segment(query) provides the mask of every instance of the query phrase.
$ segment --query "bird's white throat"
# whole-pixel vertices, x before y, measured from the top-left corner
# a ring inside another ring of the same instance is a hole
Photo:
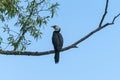
[[[55,28],[55,31],[59,31],[60,29],[57,25]]]

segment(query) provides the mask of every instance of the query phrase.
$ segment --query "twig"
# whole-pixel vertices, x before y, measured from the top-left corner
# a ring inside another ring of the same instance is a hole
[[[27,31],[26,26],[27,22],[31,17],[33,13],[34,8],[33,6],[28,17],[21,29],[22,32],[21,35],[18,36],[18,40],[15,42],[19,45],[15,47],[14,46],[14,50],[15,52],[18,47],[23,38],[23,37]],[[33,2],[34,5],[35,1],[35,0]]]
[[[108,4],[109,0],[106,0],[106,4],[104,13],[100,22],[99,27],[101,27],[104,20],[107,13],[108,8]]]

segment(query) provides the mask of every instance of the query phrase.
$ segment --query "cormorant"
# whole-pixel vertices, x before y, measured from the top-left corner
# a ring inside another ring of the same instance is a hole
[[[58,64],[60,55],[59,52],[61,51],[63,44],[63,38],[60,32],[61,31],[60,27],[59,27],[56,25],[50,27],[54,28],[54,31],[52,37],[52,41],[54,48],[55,54],[54,58],[56,64],[57,62]]]

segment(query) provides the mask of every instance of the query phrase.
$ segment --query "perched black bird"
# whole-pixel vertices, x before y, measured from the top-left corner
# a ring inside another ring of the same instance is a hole
[[[54,48],[55,54],[54,58],[56,64],[57,62],[58,64],[60,55],[59,52],[61,51],[63,44],[63,38],[60,32],[61,29],[59,29],[61,28],[56,25],[55,25],[51,27],[55,29],[54,30],[52,37],[52,41]]]

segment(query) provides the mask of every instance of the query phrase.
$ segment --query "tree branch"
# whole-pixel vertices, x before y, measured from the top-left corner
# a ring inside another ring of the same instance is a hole
[[[27,28],[26,27],[28,21],[31,17],[33,13],[34,7],[32,7],[32,8],[29,15],[27,19],[23,25],[21,29],[22,32],[21,35],[19,35],[17,42],[16,40],[17,46],[14,47],[14,50],[15,52],[18,47],[23,38],[23,37],[27,31],[29,29]],[[35,2],[35,0],[33,0],[33,5]]]
[[[108,8],[108,4],[109,0],[106,0],[106,4],[104,13],[100,22],[99,27],[101,27],[104,20],[107,13]]]
[[[102,18],[99,26],[95,29],[82,38],[70,45],[62,49],[61,51],[65,51],[73,48],[77,48],[77,45],[81,43],[83,41],[87,39],[94,34],[99,31],[106,27],[107,27],[114,24],[115,20],[120,16],[120,12],[118,15],[114,16],[113,20],[109,23],[107,23],[103,25],[102,26],[103,21],[105,18],[106,13],[107,9],[107,8],[106,6],[105,13],[104,11],[104,16]],[[54,52],[54,50],[52,50],[41,52],[35,52],[27,51],[23,52],[17,51],[8,51],[0,50],[0,53],[6,55],[19,55],[32,56],[40,56],[44,55],[53,54]],[[107,7],[108,6],[108,0],[106,1],[106,5]]]

